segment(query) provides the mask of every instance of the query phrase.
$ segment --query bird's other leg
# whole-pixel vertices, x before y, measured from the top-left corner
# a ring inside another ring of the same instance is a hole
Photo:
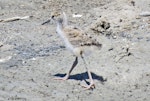
[[[74,62],[73,63],[72,67],[71,68],[67,74],[63,77],[55,78],[55,80],[67,80],[69,77],[72,71],[76,66],[78,63],[78,57],[76,57]]]
[[[95,85],[90,71],[87,66],[86,62],[83,56],[80,57],[82,58],[86,68],[90,81],[90,84],[88,85],[83,85],[81,86],[87,89],[91,89],[95,88]]]

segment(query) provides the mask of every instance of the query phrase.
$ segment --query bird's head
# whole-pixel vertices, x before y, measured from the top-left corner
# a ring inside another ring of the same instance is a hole
[[[51,12],[51,14],[50,19],[46,21],[43,23],[41,24],[43,25],[52,21],[52,22],[56,22],[60,20],[60,19],[64,19],[65,15],[64,11],[63,13],[58,11],[53,11],[55,12]]]
[[[55,11],[56,12],[52,12],[51,15],[51,19],[56,20],[60,19],[61,17],[62,19],[62,13],[61,12]]]

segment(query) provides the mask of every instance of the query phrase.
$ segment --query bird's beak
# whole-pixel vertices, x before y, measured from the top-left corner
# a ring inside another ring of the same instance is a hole
[[[43,25],[50,22],[52,19],[52,23],[54,21],[54,17],[53,15],[50,19],[42,23],[41,25]]]
[[[52,20],[50,19],[46,21],[41,24],[42,25],[43,25],[50,22]]]

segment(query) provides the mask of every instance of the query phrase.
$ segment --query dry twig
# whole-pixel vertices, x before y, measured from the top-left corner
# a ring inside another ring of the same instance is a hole
[[[26,16],[22,17],[15,17],[4,19],[0,19],[0,22],[9,22],[14,21],[27,19],[33,17],[31,16]]]

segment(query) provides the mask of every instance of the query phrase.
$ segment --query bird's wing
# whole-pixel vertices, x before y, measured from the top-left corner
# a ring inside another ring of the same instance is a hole
[[[96,40],[92,38],[93,37],[89,35],[85,33],[83,33],[85,32],[80,29],[75,27],[69,26],[71,27],[66,27],[64,28],[64,32],[68,38],[72,45],[80,47],[80,46],[84,47],[85,46],[94,46],[101,47],[101,44],[96,41]]]

